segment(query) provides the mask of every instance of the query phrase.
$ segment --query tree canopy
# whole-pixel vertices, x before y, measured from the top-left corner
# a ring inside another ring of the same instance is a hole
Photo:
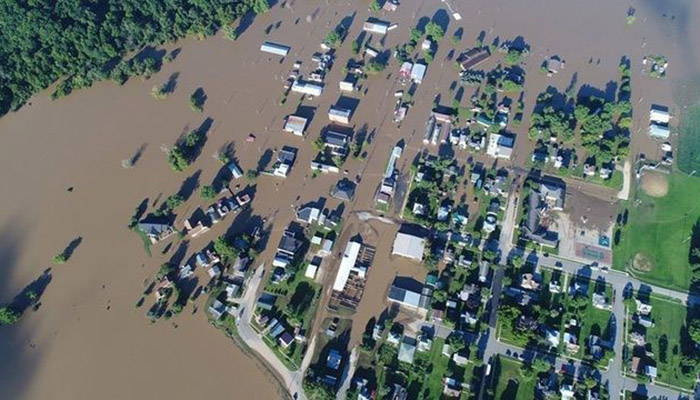
[[[190,35],[204,36],[213,34],[221,27],[230,23],[250,9],[259,14],[270,8],[266,0],[248,0],[225,2],[214,0],[122,0],[118,1],[96,0],[85,2],[70,0],[57,2],[52,0],[0,0],[0,57],[3,61],[0,67],[0,115],[19,108],[34,94],[63,79],[56,89],[55,98],[68,93],[73,89],[91,86],[94,82],[112,77],[123,83],[130,75],[149,75],[157,69],[153,57],[135,57],[127,62],[122,62],[124,57],[149,45],[159,45]]]

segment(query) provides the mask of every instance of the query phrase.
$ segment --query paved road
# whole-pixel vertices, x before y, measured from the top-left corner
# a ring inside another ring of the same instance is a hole
[[[296,394],[298,399],[307,399],[304,395],[302,386],[303,370],[291,371],[283,364],[275,354],[264,342],[258,333],[251,327],[250,323],[255,306],[258,288],[262,280],[264,269],[264,265],[260,265],[254,272],[248,283],[245,294],[242,300],[241,305],[242,309],[236,321],[239,336],[247,345],[261,357],[283,383],[286,388],[292,396]],[[310,349],[307,354],[313,352]]]

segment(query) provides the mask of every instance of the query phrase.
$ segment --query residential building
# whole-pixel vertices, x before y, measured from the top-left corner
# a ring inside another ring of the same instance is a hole
[[[174,233],[175,231],[172,225],[167,217],[161,217],[149,216],[137,223],[137,228],[147,236],[151,243],[155,243],[168,237]]]
[[[390,25],[388,22],[377,20],[370,17],[363,25],[363,30],[368,32],[375,33],[383,35],[387,33]]]
[[[413,363],[414,358],[416,350],[416,339],[405,335],[399,347],[398,356],[399,361],[411,364]]]
[[[426,65],[418,63],[414,63],[411,69],[411,80],[412,80],[417,84],[423,83],[422,82],[423,78],[424,78],[427,67]]]
[[[475,47],[461,54],[457,59],[461,69],[465,71],[472,68],[485,60],[490,56],[490,52],[488,47]]]
[[[350,124],[350,120],[352,112],[352,110],[339,107],[333,105],[329,110],[328,116],[330,121],[336,122],[347,125]]]
[[[292,133],[298,136],[303,136],[308,120],[302,117],[294,115],[287,116],[286,122],[284,127],[284,131]]]

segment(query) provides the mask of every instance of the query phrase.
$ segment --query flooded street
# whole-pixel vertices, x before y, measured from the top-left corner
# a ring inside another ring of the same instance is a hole
[[[294,218],[294,207],[324,197],[332,210],[338,203],[328,192],[343,174],[312,176],[309,164],[316,154],[311,144],[328,124],[327,111],[341,97],[337,82],[344,78],[343,67],[352,56],[350,42],[356,38],[369,14],[367,8],[348,1],[309,2],[298,0],[276,5],[267,15],[258,16],[235,43],[219,36],[203,40],[188,39],[167,47],[182,49],[176,59],[149,80],[132,79],[122,87],[108,81],[53,102],[42,92],[27,106],[0,119],[0,179],[4,185],[0,202],[0,303],[7,302],[50,267],[51,278],[37,311],[28,310],[18,326],[0,328],[0,386],[8,399],[238,398],[272,399],[282,396],[264,369],[208,323],[202,309],[193,314],[191,306],[174,319],[151,324],[145,316],[146,308],[135,308],[145,285],[162,263],[170,259],[181,240],[172,237],[146,255],[140,238],[126,227],[136,207],[144,200],[151,206],[180,191],[192,195],[178,210],[177,228],[196,207],[207,205],[194,187],[211,184],[221,165],[212,155],[230,142],[242,170],[255,169],[264,153],[289,145],[298,149],[296,161],[288,178],[258,177],[251,214],[265,218],[272,228],[268,247],[259,260],[269,261],[285,226]],[[675,112],[681,107],[673,102],[672,83],[693,77],[700,62],[699,6],[689,1],[671,1],[665,10],[651,2],[480,0],[465,5],[452,1],[464,19],[449,22],[447,33],[414,96],[415,103],[400,128],[393,123],[394,91],[404,89],[396,80],[399,66],[393,58],[386,72],[362,81],[364,94],[353,93],[360,102],[352,117],[355,132],[366,128],[372,138],[366,160],[349,158],[343,167],[351,178],[362,176],[353,203],[345,205],[344,224],[355,231],[343,233],[343,239],[368,230],[367,243],[377,248],[364,296],[353,319],[352,343],[358,343],[367,320],[386,307],[386,290],[396,274],[425,278],[426,267],[389,255],[398,225],[359,221],[355,212],[375,209],[373,199],[391,151],[400,139],[407,143],[398,165],[407,176],[410,163],[421,149],[425,123],[437,94],[448,107],[454,96],[448,88],[459,76],[447,54],[453,47],[449,39],[458,26],[465,30],[458,51],[470,48],[481,31],[486,31],[486,41],[522,39],[532,47],[525,66],[525,121],[513,130],[517,135],[514,160],[503,165],[519,165],[529,158],[532,146],[526,135],[536,96],[551,84],[563,92],[576,73],[576,84],[602,89],[619,78],[618,65],[624,55],[632,61],[633,150],[655,155],[658,145],[646,135],[649,104],[666,104]],[[293,93],[280,105],[284,82],[295,60],[302,61],[302,70],[312,67],[311,57],[326,34],[346,17],[352,20],[350,32],[325,80],[326,88],[319,98],[302,102],[315,112],[304,139],[283,131],[284,118],[298,109],[299,97]],[[411,30],[421,17],[432,18],[443,5],[438,0],[415,3],[405,0],[396,13],[381,13],[379,17],[399,25],[383,39],[374,36],[372,43],[387,50],[407,41]],[[171,171],[161,147],[172,146],[181,135],[200,126],[208,117],[213,121],[200,157],[184,173]],[[638,73],[643,55],[663,54],[670,59],[669,80],[653,80]],[[234,219],[230,218],[185,245],[189,256],[226,231]],[[291,45],[291,54],[282,61],[258,50],[263,39]],[[540,62],[555,54],[566,60],[566,69],[550,79],[540,72]],[[68,263],[51,267],[51,259],[77,237],[83,238]],[[164,100],[154,100],[149,91],[172,77],[176,82],[175,92]],[[200,87],[207,95],[203,113],[191,111],[188,97]],[[121,163],[142,149],[134,168],[124,169]],[[629,26],[624,19],[629,7],[636,8],[636,22]],[[463,164],[468,153],[458,151],[456,157]],[[337,242],[333,252],[342,251],[346,242]],[[175,242],[168,252],[161,254],[168,242]],[[251,132],[257,140],[245,142]],[[334,276],[337,264],[327,272]],[[398,217],[394,209],[387,216]]]

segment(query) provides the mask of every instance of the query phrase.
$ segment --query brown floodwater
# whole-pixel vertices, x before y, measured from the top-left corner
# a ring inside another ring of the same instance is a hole
[[[190,306],[176,319],[151,324],[134,304],[160,264],[171,257],[179,242],[163,255],[164,244],[154,247],[152,258],[145,254],[139,237],[125,228],[134,209],[146,198],[150,206],[178,190],[187,177],[201,185],[211,183],[221,165],[210,155],[229,142],[234,142],[235,155],[243,169],[254,168],[265,151],[287,145],[299,148],[296,164],[286,181],[266,176],[258,179],[252,213],[267,218],[272,234],[262,259],[268,259],[285,226],[293,219],[293,207],[328,195],[339,175],[311,177],[309,163],[315,155],[311,143],[328,123],[327,110],[341,96],[336,84],[343,76],[342,67],[352,54],[348,43],[358,35],[369,12],[346,1],[303,2],[299,0],[278,5],[268,14],[257,18],[235,43],[216,37],[201,41],[187,39],[168,48],[182,48],[177,58],[149,80],[133,79],[122,87],[104,82],[54,102],[41,92],[24,108],[0,119],[0,174],[4,188],[0,201],[0,302],[7,302],[49,267],[51,258],[77,237],[83,238],[68,263],[54,267],[38,311],[28,311],[18,326],[0,328],[0,384],[5,398],[45,399],[237,397],[278,398],[280,394],[267,373],[207,323],[202,311],[192,314]],[[644,134],[649,103],[667,104],[677,111],[672,101],[671,82],[693,76],[699,63],[698,5],[679,0],[660,7],[653,2],[481,0],[464,5],[453,1],[463,17],[464,38],[458,49],[469,48],[483,29],[488,43],[498,36],[503,42],[521,36],[532,48],[526,63],[526,116],[532,109],[536,95],[551,84],[563,91],[576,72],[578,84],[601,88],[618,79],[617,66],[621,56],[629,56],[633,65],[632,100],[636,107],[633,146],[636,151],[650,152],[656,147]],[[354,319],[353,339],[357,340],[367,320],[384,309],[386,288],[396,274],[425,277],[424,267],[388,256],[397,226],[371,222],[372,230],[354,217],[353,211],[373,209],[372,199],[392,147],[402,138],[408,143],[399,164],[405,170],[422,146],[424,123],[437,93],[448,107],[454,95],[447,89],[458,76],[446,55],[453,46],[445,38],[414,97],[416,103],[399,129],[391,121],[398,66],[392,61],[390,79],[384,73],[363,83],[368,93],[355,96],[360,102],[353,116],[354,127],[374,132],[367,160],[348,160],[344,167],[350,178],[363,174],[354,202],[346,208],[346,224],[358,233],[365,232],[369,243],[378,248],[365,293]],[[338,61],[326,79],[327,89],[320,98],[302,103],[317,109],[304,139],[281,132],[284,117],[297,109],[298,97],[291,93],[285,105],[279,105],[283,82],[296,59],[308,70],[312,66],[311,57],[328,31],[346,17],[353,19],[348,41],[338,52]],[[185,173],[171,172],[160,147],[173,144],[182,133],[200,126],[206,117],[214,120],[201,155]],[[404,2],[398,12],[380,17],[400,25],[385,37],[384,49],[408,41],[409,31],[422,16],[433,17],[443,4],[436,0],[414,3]],[[651,80],[639,74],[642,56],[660,53],[670,58],[669,80]],[[264,39],[292,45],[291,55],[282,62],[257,50]],[[225,231],[234,219],[230,217],[187,245],[188,256]],[[566,59],[566,69],[551,79],[539,73],[540,62],[554,54]],[[516,160],[503,165],[520,164],[530,156],[526,121],[517,129]],[[165,81],[176,73],[176,92],[161,102],[150,97],[150,88]],[[203,114],[189,110],[189,95],[200,87],[208,94]],[[178,221],[202,203],[196,191],[178,211]],[[133,169],[122,168],[121,163],[140,149],[144,151]],[[624,19],[629,6],[637,8],[637,22],[628,26]],[[448,38],[457,27],[455,20],[449,22]],[[251,132],[258,138],[252,144],[244,140]],[[245,221],[237,220],[235,229],[245,229]],[[457,151],[457,157],[465,161],[468,154]],[[375,34],[373,47],[382,47]]]

